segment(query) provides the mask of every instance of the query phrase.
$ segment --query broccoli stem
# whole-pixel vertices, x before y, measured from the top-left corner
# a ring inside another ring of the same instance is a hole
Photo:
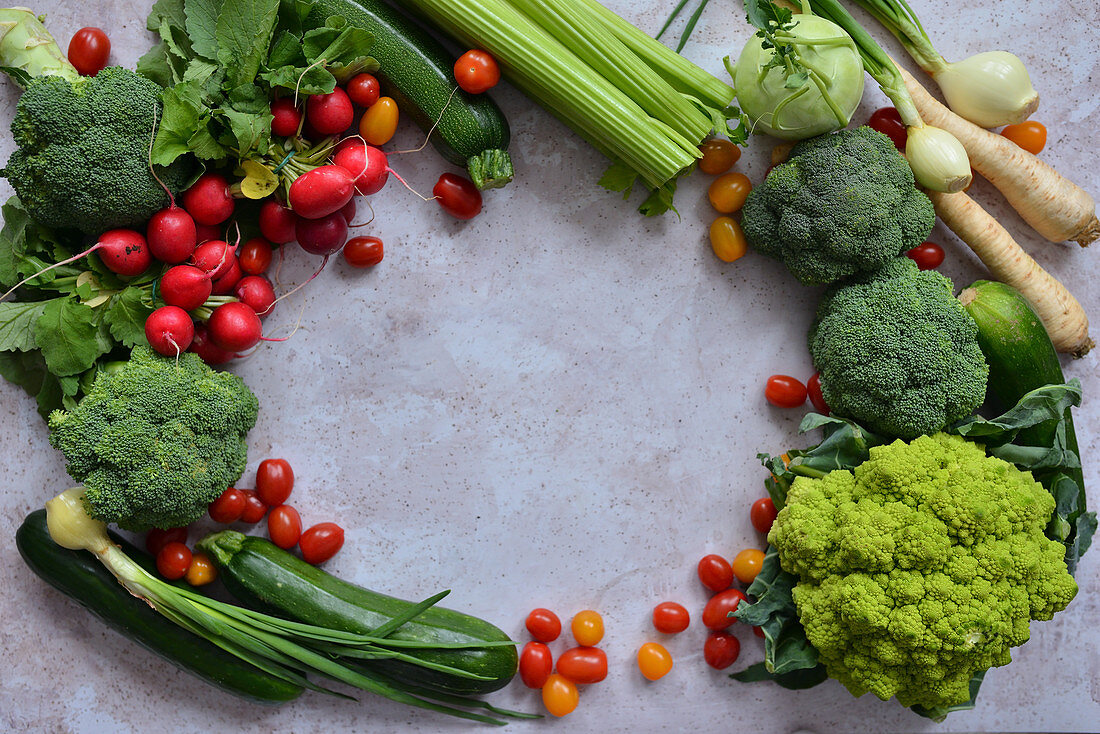
[[[24,88],[31,79],[48,75],[59,75],[73,82],[81,76],[68,60],[54,39],[41,22],[31,11],[24,8],[0,8],[0,66],[16,84]]]

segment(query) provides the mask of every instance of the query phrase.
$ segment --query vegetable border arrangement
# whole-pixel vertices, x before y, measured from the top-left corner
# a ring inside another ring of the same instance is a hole
[[[290,500],[296,477],[285,458],[261,461],[252,490],[240,486],[261,402],[240,377],[220,369],[268,342],[287,341],[265,322],[277,305],[320,278],[336,256],[353,269],[371,269],[383,261],[383,240],[354,231],[375,222],[372,196],[388,185],[462,223],[525,183],[506,117],[487,93],[504,79],[575,132],[607,161],[596,185],[637,203],[641,216],[677,218],[676,186],[696,171],[711,177],[709,247],[724,264],[752,252],[775,261],[782,287],[822,287],[806,341],[813,377],[768,377],[763,398],[790,411],[812,403],[799,432],[822,431],[814,445],[758,455],[769,476],[750,520],[767,542],[732,559],[706,554],[696,571],[711,595],[702,613],[704,663],[725,671],[740,658],[734,623],[748,624],[763,640],[763,660],[710,683],[728,687],[768,681],[795,691],[835,679],[856,697],[870,693],[935,721],[976,706],[986,675],[1078,596],[1077,572],[1098,527],[1089,508],[1073,411],[1087,399],[1078,380],[1065,378],[1060,356],[1084,357],[1094,346],[1082,304],[966,191],[981,175],[1044,240],[1090,245],[1100,234],[1093,198],[1038,158],[1047,130],[1031,118],[1041,103],[1021,58],[997,49],[948,63],[906,0],[742,0],[751,35],[721,80],[680,55],[709,3],[697,0],[674,50],[658,40],[689,5],[682,0],[654,39],[594,0],[275,0],[155,0],[145,21],[154,43],[132,69],[109,65],[110,41],[101,28],[81,28],[64,52],[41,17],[24,8],[0,8],[0,69],[22,90],[10,125],[15,149],[0,173],[16,192],[1,208],[0,375],[32,396],[69,474],[77,483],[26,516],[14,540],[28,568],[119,633],[213,686],[253,703],[284,705],[305,692],[347,699],[360,690],[428,711],[495,726],[543,716],[485,700],[517,677],[555,718],[574,712],[584,690],[609,676],[602,615],[584,608],[568,624],[575,647],[553,652],[564,626],[549,608],[530,611],[524,647],[492,622],[439,606],[449,590],[412,603],[349,583],[321,569],[344,545],[344,527],[333,521],[305,526]],[[638,673],[653,686],[674,669],[665,641],[691,627],[688,608],[670,598],[652,608],[652,634],[634,653]],[[960,289],[938,270],[945,250],[927,240],[938,218],[971,250],[993,277]],[[400,157],[430,146],[447,166],[428,197],[402,176]],[[850,8],[884,28],[942,91],[943,105],[880,46]],[[734,166],[755,135],[777,138],[767,173],[755,184]],[[892,104],[855,125],[867,74]],[[401,117],[417,124],[424,143],[413,150],[392,150]],[[309,278],[290,286],[280,276],[289,257],[314,257]],[[189,546],[189,525],[204,518],[220,526]],[[144,535],[146,553],[107,526]],[[263,522],[268,538],[238,531]]]

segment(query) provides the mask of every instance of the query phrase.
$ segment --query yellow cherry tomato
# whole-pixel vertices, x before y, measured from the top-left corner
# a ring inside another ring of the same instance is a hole
[[[597,645],[602,640],[604,633],[604,624],[600,614],[592,610],[584,610],[574,616],[571,623],[571,632],[578,645],[589,647]]]
[[[359,133],[369,145],[380,146],[388,142],[395,135],[399,114],[396,102],[391,97],[380,97],[374,104],[365,111],[360,120],[359,127]]]
[[[752,188],[751,181],[742,172],[725,173],[713,181],[708,189],[708,197],[712,206],[718,211],[725,214],[732,213],[740,210]]]
[[[710,226],[709,235],[711,247],[716,256],[724,262],[733,262],[746,254],[748,247],[746,238],[739,223],[731,217],[721,216],[715,219]]]
[[[576,685],[563,676],[555,673],[550,675],[546,682],[542,687],[541,694],[544,705],[548,712],[556,717],[562,717],[575,710],[579,701],[579,694]]]
[[[1044,125],[1036,121],[1029,120],[1024,122],[1007,126],[1002,129],[1001,135],[1011,140],[1024,150],[1036,155],[1040,153],[1045,146],[1047,138],[1047,131]]]
[[[650,642],[642,645],[637,654],[637,663],[640,671],[645,678],[651,681],[658,680],[669,672],[673,666],[673,658],[666,648],[657,643]]]
[[[749,548],[740,551],[734,559],[732,565],[735,577],[743,584],[751,584],[756,577],[762,567],[765,555],[764,551],[754,548]]]
[[[698,162],[699,169],[708,175],[718,175],[726,172],[738,161],[742,150],[728,140],[718,139],[712,139],[703,143],[700,147],[702,155]]]
[[[184,577],[187,582],[193,586],[202,586],[210,583],[217,577],[217,570],[211,559],[204,553],[200,551],[196,551],[192,556],[190,563]]]

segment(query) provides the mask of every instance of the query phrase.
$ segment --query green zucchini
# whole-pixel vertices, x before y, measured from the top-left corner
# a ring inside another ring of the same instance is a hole
[[[247,536],[234,531],[223,531],[206,537],[197,544],[216,562],[224,585],[240,603],[266,613],[351,632],[368,633],[411,608],[413,603],[368,590],[337,578],[309,564],[262,538]],[[484,676],[487,680],[476,680],[393,660],[381,660],[362,663],[399,681],[450,694],[482,694],[501,689],[514,676],[519,661],[514,644],[489,647],[454,649],[408,649],[407,654]],[[469,643],[510,641],[505,632],[485,621],[453,610],[432,606],[393,632],[390,638],[430,643]]]
[[[381,0],[316,0],[305,22],[308,27],[323,26],[329,16],[341,16],[351,24],[369,31],[375,38],[369,53],[379,62],[378,77],[384,91],[397,102],[399,108],[426,132],[431,131],[430,141],[445,158],[454,164],[466,167],[474,183],[480,189],[501,187],[513,179],[513,168],[507,149],[510,137],[509,127],[501,110],[486,94],[470,95],[456,88],[453,69],[455,58],[419,25]]]
[[[24,561],[36,575],[93,613],[111,628],[182,669],[229,693],[257,703],[280,704],[296,698],[302,691],[302,687],[270,675],[172,622],[129,593],[107,569],[89,552],[68,550],[56,544],[48,534],[45,509],[29,513],[16,534],[16,544]],[[124,552],[147,570],[154,571],[155,567],[150,557],[122,539],[112,534],[112,540],[122,546]]]

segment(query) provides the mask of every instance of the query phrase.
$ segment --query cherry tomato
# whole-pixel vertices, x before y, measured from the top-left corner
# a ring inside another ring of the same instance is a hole
[[[543,703],[548,712],[556,717],[562,717],[575,710],[579,701],[579,694],[576,685],[560,674],[551,674],[543,686],[541,691]]]
[[[907,141],[907,130],[896,108],[892,107],[886,107],[877,110],[871,115],[867,123],[868,126],[888,136],[892,141],[899,152],[904,153]]]
[[[806,386],[795,378],[785,375],[772,375],[767,380],[764,393],[767,401],[776,407],[785,408],[796,408],[805,403],[808,395]]]
[[[732,568],[729,562],[721,556],[716,554],[711,554],[702,558],[699,562],[697,568],[698,575],[704,586],[714,592],[720,592],[729,588],[732,584],[734,576]]]
[[[358,236],[349,240],[343,247],[343,255],[346,262],[353,267],[360,268],[371,267],[381,262],[383,258],[383,242],[380,238],[373,236]]]
[[[216,567],[210,558],[204,552],[197,552],[192,555],[191,560],[184,577],[188,584],[192,586],[202,586],[210,583],[217,577],[217,572]]]
[[[728,589],[713,596],[706,604],[702,616],[703,625],[714,631],[720,631],[732,626],[737,619],[728,615],[735,610],[740,602],[748,598],[739,589]]]
[[[272,260],[273,253],[271,244],[265,239],[258,237],[247,240],[238,253],[238,263],[242,271],[248,275],[262,275],[268,268]]]
[[[454,75],[458,86],[466,92],[472,94],[480,94],[492,88],[499,82],[501,74],[498,64],[490,54],[481,50],[469,50],[457,59],[454,65]]]
[[[519,660],[519,674],[524,685],[530,688],[539,689],[545,685],[552,672],[553,665],[551,649],[545,644],[538,641],[531,641],[526,644],[522,650]]]
[[[218,523],[229,524],[239,521],[246,506],[246,497],[240,490],[230,487],[209,505],[208,512],[211,519]]]
[[[930,242],[925,242],[905,252],[906,256],[913,260],[918,266],[919,270],[931,270],[935,269],[941,265],[945,258],[945,253],[942,247],[937,244]]]
[[[371,107],[380,97],[380,85],[376,77],[368,73],[360,73],[347,82],[345,90],[352,102],[364,109]]]
[[[257,470],[256,481],[256,492],[260,499],[270,507],[281,505],[288,499],[293,489],[294,475],[290,465],[285,459],[267,459],[261,462]]]
[[[637,655],[637,663],[640,671],[645,678],[651,681],[659,680],[673,668],[673,659],[668,650],[658,643],[650,642],[642,645],[639,649]]]
[[[751,584],[761,569],[763,564],[765,553],[759,549],[753,548],[749,548],[741,551],[736,555],[732,563],[732,568],[737,579],[743,584]]]
[[[151,555],[156,556],[165,545],[172,542],[181,543],[186,543],[188,535],[188,527],[175,527],[177,528],[163,529],[154,528],[148,531],[145,541],[146,548]]]
[[[267,512],[268,508],[253,490],[239,490],[245,495],[245,508],[239,521],[250,524],[254,524],[263,519]]]
[[[102,29],[95,27],[85,27],[77,31],[70,41],[68,49],[68,59],[81,75],[88,76],[94,76],[106,66],[110,52],[111,46],[109,38]]]
[[[396,131],[399,117],[398,105],[391,97],[381,97],[366,110],[360,119],[359,128],[359,133],[368,144],[380,147],[391,140]]]
[[[709,240],[714,253],[722,262],[732,262],[738,260],[747,253],[748,247],[747,240],[739,223],[731,217],[725,216],[720,216],[713,221],[709,230]]]
[[[1047,138],[1047,131],[1044,125],[1036,121],[1030,120],[1021,123],[1005,126],[1000,134],[1017,144],[1021,148],[1033,154],[1037,155],[1044,149]]]
[[[537,640],[546,643],[554,641],[560,635],[562,627],[560,620],[554,612],[544,608],[536,608],[530,612],[525,621],[526,630]]]
[[[186,574],[192,559],[192,554],[189,548],[182,542],[170,542],[163,546],[156,556],[156,566],[159,572],[165,579],[174,580],[182,578]]]
[[[740,651],[740,643],[737,637],[725,632],[710,632],[704,644],[704,658],[707,664],[716,669],[722,670],[733,664],[738,658]]]
[[[448,172],[441,175],[433,188],[433,195],[444,210],[449,214],[461,220],[468,220],[479,214],[482,208],[482,197],[480,192],[472,182],[456,174]]]
[[[576,614],[571,621],[571,632],[576,642],[582,646],[594,646],[602,640],[604,633],[604,624],[601,615],[593,610],[585,610]]]
[[[809,398],[815,410],[819,413],[826,416],[830,415],[830,410],[823,396],[821,385],[819,372],[815,372],[807,382],[807,389]]]
[[[704,173],[710,175],[720,175],[729,170],[741,157],[741,151],[739,147],[727,140],[715,138],[703,143],[700,147],[702,156],[698,161],[698,167]]]
[[[658,604],[653,611],[653,622],[655,629],[662,633],[673,634],[681,632],[688,628],[690,621],[689,611],[679,603],[669,601]]]
[[[339,551],[344,542],[344,530],[336,523],[324,522],[315,525],[301,533],[298,543],[304,561],[313,565],[317,565],[330,559]]]
[[[765,497],[757,500],[752,505],[750,509],[750,520],[754,528],[759,532],[766,535],[770,530],[773,523],[776,517],[777,513],[773,500],[769,497]]]
[[[729,214],[740,210],[743,206],[748,195],[752,189],[752,183],[745,174],[738,172],[722,174],[712,182],[708,189],[708,198],[712,206],[720,213]]]
[[[760,626],[753,626],[752,629],[754,635],[760,638],[765,638],[764,632]]]
[[[272,543],[285,550],[291,548],[297,544],[301,535],[302,525],[299,513],[292,507],[286,504],[273,508],[268,516],[268,533]]]
[[[598,647],[582,647],[569,648],[559,656],[557,663],[557,671],[562,675],[574,683],[585,685],[600,682],[606,678],[608,670],[608,664],[605,652]]]

